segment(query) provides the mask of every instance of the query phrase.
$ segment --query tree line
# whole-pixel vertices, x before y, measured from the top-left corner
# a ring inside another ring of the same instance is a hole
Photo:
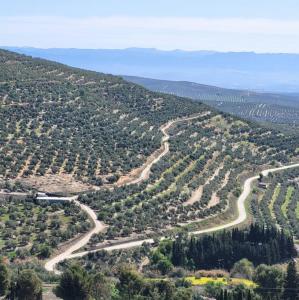
[[[245,257],[254,263],[255,266],[264,263],[269,264],[273,264],[281,262],[296,256],[296,250],[294,246],[294,242],[292,236],[282,231],[272,228],[267,228],[256,225],[251,225],[249,229],[244,230],[234,229],[231,231],[225,231],[211,235],[206,235],[199,238],[192,237],[190,238],[181,236],[172,242],[167,246],[160,247],[160,252],[169,259],[174,266],[182,266],[191,269],[206,269],[219,268],[230,269],[234,263]]]

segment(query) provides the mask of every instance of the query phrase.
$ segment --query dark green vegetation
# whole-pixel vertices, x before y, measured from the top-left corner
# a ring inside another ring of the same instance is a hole
[[[274,173],[261,180],[268,185],[266,189],[257,187],[254,190],[251,201],[251,210],[253,214],[255,222],[259,224],[265,224],[269,227],[273,226],[277,226],[293,234],[298,240],[299,236],[299,189],[298,184],[299,172],[298,168],[287,170],[282,171],[284,172]]]
[[[199,100],[220,110],[246,119],[263,122],[286,124],[293,124],[298,130],[299,120],[299,97],[287,95],[259,93],[248,91],[226,89],[217,87],[204,85],[191,82],[159,80],[137,77],[125,76],[124,78],[129,81],[139,84],[153,91],[155,91]]]
[[[254,270],[247,261],[245,269],[238,267],[239,275],[243,276],[250,267],[250,274],[257,285],[254,287],[247,287],[241,284],[236,286],[230,285],[226,286],[220,282],[207,284],[199,289],[191,287],[191,283],[185,277],[185,272],[179,271],[171,277],[154,277],[150,278],[136,271],[133,266],[125,265],[119,266],[115,269],[105,273],[98,269],[94,271],[87,271],[78,265],[73,264],[66,268],[58,280],[56,287],[52,284],[53,292],[64,300],[159,300],[204,300],[203,296],[219,300],[298,300],[299,292],[299,278],[294,261],[289,261],[286,272],[278,267],[261,264]],[[7,264],[0,260],[0,278],[1,296],[6,296],[5,299],[16,300],[40,300],[42,296],[42,288],[41,281],[34,271],[27,269],[22,270],[19,272],[12,272]],[[221,271],[218,269],[218,276],[221,276]],[[234,265],[240,264],[244,266],[244,263],[239,262]]]
[[[297,272],[295,261],[293,261],[288,264],[286,278],[285,276],[284,290],[283,295],[283,299],[288,299],[292,300],[293,299],[298,300],[299,298],[299,278]]]
[[[100,272],[94,273],[87,273],[84,269],[77,265],[71,265],[61,276],[58,284],[54,291],[63,300],[144,300],[156,299],[163,300],[191,300],[192,296],[192,292],[190,283],[180,280],[171,280],[157,279],[153,280],[145,278],[133,268],[129,266],[121,266],[117,271],[114,276],[107,276]],[[16,300],[42,300],[42,286],[40,280],[34,271],[26,269],[16,274],[11,272],[5,263],[0,262],[0,286],[4,288],[1,295],[8,295],[5,299]]]
[[[178,300],[191,299],[192,293],[190,288],[190,284],[180,286],[173,281],[165,280],[151,280],[143,278],[140,274],[130,267],[126,266],[121,267],[114,278],[109,278],[109,279],[100,273],[92,274],[88,273],[83,269],[75,265],[73,265],[64,272],[56,289],[56,294],[64,300],[80,300],[101,299],[110,300],[108,299],[119,300],[145,299]]]
[[[231,269],[234,264],[242,258],[246,258],[256,265],[264,263],[269,264],[273,264],[284,261],[296,256],[296,251],[294,247],[293,238],[273,228],[267,229],[254,225],[252,225],[249,230],[242,230],[234,229],[231,231],[225,231],[211,235],[206,235],[200,238],[190,237],[192,238],[181,237],[172,242],[168,241],[162,242],[158,250],[153,254],[153,263],[158,264],[167,258],[175,266],[180,266],[191,269],[211,269],[218,268]]]
[[[42,300],[42,282],[35,272],[29,269],[23,270],[17,273],[13,273],[3,261],[0,256],[0,296],[4,296],[3,300],[4,299],[15,300]]]
[[[264,265],[259,265],[255,270],[253,278],[258,285],[254,292],[249,290],[246,291],[243,287],[238,287],[233,290],[221,289],[219,293],[219,287],[212,289],[216,295],[216,300],[250,300],[254,299],[259,300],[299,300],[299,277],[296,270],[296,266],[294,261],[290,261],[288,265],[286,273],[280,269],[276,267]]]
[[[30,257],[36,256],[41,259],[48,258],[60,243],[67,241],[80,233],[84,233],[89,229],[91,225],[87,217],[86,213],[81,211],[79,207],[73,204],[69,203],[64,204],[60,203],[49,205],[46,203],[37,203],[30,199],[25,200],[12,200],[0,202],[0,256],[7,256],[12,260],[17,259],[27,259]]]
[[[189,275],[199,279],[210,277],[219,281],[207,283],[198,290],[194,287],[192,299],[199,299],[203,296],[214,297],[220,300],[226,299],[233,300],[263,299],[276,300],[286,299],[291,300],[295,299],[299,292],[299,283],[295,265],[292,259],[296,254],[292,237],[274,228],[268,229],[262,228],[256,225],[250,227],[244,230],[225,231],[211,235],[195,238],[190,238],[185,235],[181,235],[173,241],[169,240],[161,241],[156,249],[146,244],[139,248],[112,252],[100,251],[75,260],[90,274],[95,274],[100,270],[111,278],[119,278],[119,266],[129,264],[137,266],[145,278],[151,278],[149,282],[157,282],[162,279],[166,281],[175,281],[177,286],[189,286],[186,280]],[[254,282],[256,286],[249,286],[242,282],[237,285],[232,284],[229,278],[245,278]],[[286,274],[280,266],[270,266],[278,262],[287,262],[289,265]],[[74,262],[70,261],[63,265],[63,270],[68,270]],[[157,299],[151,295],[148,299]],[[135,294],[132,289],[131,298]],[[251,259],[250,261],[244,257]]]
[[[175,230],[189,222],[200,223],[192,226],[206,226],[205,221],[218,223],[227,221],[234,213],[234,204],[240,193],[244,178],[265,168],[295,161],[299,143],[298,139],[216,111],[202,104],[172,96],[150,92],[138,86],[125,82],[121,78],[74,69],[58,64],[0,51],[0,118],[0,169],[1,189],[12,191],[27,191],[29,186],[37,187],[39,182],[46,178],[44,188],[51,191],[53,183],[46,176],[55,176],[66,185],[64,177],[90,187],[116,182],[120,176],[128,173],[145,162],[150,155],[160,148],[162,136],[161,126],[171,120],[192,115],[199,115],[196,119],[177,123],[168,129],[170,150],[159,162],[153,165],[149,178],[138,184],[119,186],[105,185],[98,190],[79,195],[79,199],[97,211],[99,219],[108,224],[107,231],[91,238],[90,246],[94,246],[106,239],[111,240],[117,237],[134,237],[138,235],[154,235],[166,230]],[[25,258],[30,255],[42,258],[48,257],[57,245],[88,229],[87,217],[74,206],[49,205],[45,203],[11,201],[1,203],[1,254],[13,258]],[[223,245],[232,250],[235,246],[240,255],[224,264],[228,269],[237,260],[247,255],[256,264],[263,262],[272,263],[289,258],[292,254],[292,242],[288,235],[271,229],[261,233],[259,241],[252,241],[247,234],[238,231],[203,238],[216,251],[204,252],[215,256],[206,258],[212,264],[216,260],[216,267],[224,265],[218,245],[224,240]],[[118,282],[113,284],[116,299],[187,299],[191,297],[190,288],[186,283],[166,280],[151,281],[129,270],[123,279],[121,271],[110,270],[109,277],[117,278]],[[89,297],[100,291],[91,289],[99,279],[99,286],[106,286],[106,278],[94,271],[94,262],[103,262],[115,267],[115,263],[140,262],[151,253],[146,245],[135,253],[135,257],[128,260],[120,254],[110,256],[105,252],[89,255],[84,265],[91,274],[73,269],[68,272],[66,283],[75,277],[75,283],[82,281],[82,297]],[[167,275],[176,263],[169,248],[169,256],[162,253],[149,271]],[[202,266],[193,257],[183,251],[181,256],[186,258],[182,266],[192,269]],[[64,287],[61,281],[59,293],[67,297],[63,292],[72,290]],[[184,250],[190,247],[187,238],[182,245]],[[16,237],[16,242],[8,239],[12,236]],[[288,204],[283,209],[288,213]],[[288,201],[293,204],[290,194]],[[14,184],[19,181],[23,184]]]
[[[182,105],[181,100],[172,96],[167,96],[149,92],[138,86],[128,83],[117,77],[71,68],[60,64],[28,57],[5,51],[0,49],[0,150],[0,176],[9,179],[21,178],[31,175],[42,176],[48,174],[71,174],[74,178],[96,185],[101,185],[103,181],[113,182],[119,177],[110,175],[123,174],[142,164],[148,156],[160,147],[161,139],[161,134],[158,128],[168,120],[202,111],[204,106],[187,101]]]

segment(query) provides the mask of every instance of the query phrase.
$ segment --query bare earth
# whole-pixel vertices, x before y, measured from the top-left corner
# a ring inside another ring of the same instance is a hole
[[[195,202],[200,201],[201,197],[202,197],[203,189],[204,185],[205,185],[209,183],[212,180],[218,175],[221,168],[223,168],[223,164],[216,169],[213,175],[209,178],[207,180],[204,184],[199,186],[192,194],[190,198],[182,205],[186,206],[189,205],[193,205]],[[213,159],[209,160],[204,168],[203,172],[206,171],[212,160],[214,160],[217,155],[214,155]]]
[[[30,186],[40,191],[45,191],[51,193],[60,193],[65,194],[80,193],[80,192],[94,189],[96,188],[92,185],[78,181],[70,174],[47,174],[43,176],[32,176],[19,178],[18,181],[28,186]]]
[[[211,199],[209,202],[207,207],[209,208],[214,206],[218,204],[220,200],[219,196],[217,194],[218,191],[214,192],[213,193]],[[221,186],[219,190],[223,188],[227,185],[230,173],[230,172],[229,170],[226,174]]]

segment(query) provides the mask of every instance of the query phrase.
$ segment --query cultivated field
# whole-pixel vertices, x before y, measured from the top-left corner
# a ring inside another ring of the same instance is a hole
[[[251,197],[251,208],[255,221],[261,224],[265,224],[269,227],[273,225],[290,232],[299,240],[299,172],[298,168],[290,170],[286,170],[280,173],[275,173],[264,180],[267,184],[267,188],[256,187]]]

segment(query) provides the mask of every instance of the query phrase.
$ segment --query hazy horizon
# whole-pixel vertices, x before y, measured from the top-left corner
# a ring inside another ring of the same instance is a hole
[[[226,88],[251,90],[268,92],[299,93],[299,55],[283,53],[262,54],[251,52],[234,52],[202,51],[187,51],[181,50],[169,51],[146,48],[106,49],[51,48],[44,49],[40,48],[14,47],[7,47],[6,49],[29,55],[34,57],[38,57],[58,62],[75,67],[99,72],[112,74],[121,76],[126,75],[157,79],[177,81],[186,81]]]
[[[177,49],[163,49],[152,47],[153,48],[147,47],[140,47],[136,46],[120,48],[94,48],[66,47],[38,47],[27,45],[18,46],[14,45],[0,45],[0,48],[5,49],[18,48],[37,49],[50,50],[59,49],[68,50],[72,49],[77,50],[132,50],[136,49],[147,50],[154,50],[164,52],[186,52],[190,53],[194,52],[219,53],[244,53],[265,54],[290,54],[299,55],[299,52],[269,52],[247,51],[224,51],[209,49],[197,49],[193,50]]]

